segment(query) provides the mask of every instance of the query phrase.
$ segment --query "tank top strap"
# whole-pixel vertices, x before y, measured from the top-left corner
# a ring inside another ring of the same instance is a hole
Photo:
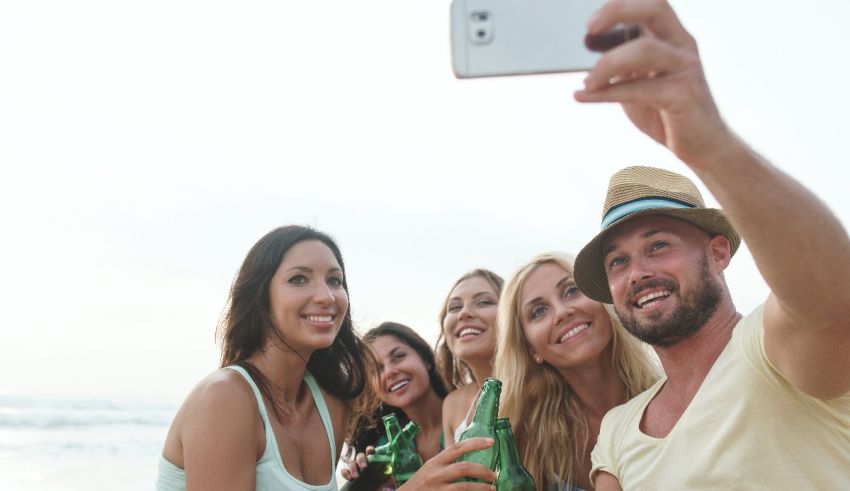
[[[335,441],[332,422],[328,408],[322,392],[317,382],[311,373],[305,371],[304,380],[309,388],[324,425],[330,445],[332,470],[336,471],[335,458],[336,454]]]
[[[460,422],[454,431],[454,438],[456,443],[459,441],[461,436],[471,423],[471,417],[479,397],[481,393],[481,389],[479,389],[472,401],[465,416]]]
[[[473,413],[481,394],[482,389],[479,389],[476,394],[471,403],[468,409],[466,416],[464,417],[464,421],[468,427],[471,422],[471,417]]]
[[[312,374],[305,371],[303,379],[307,384],[324,426],[329,443],[332,474],[331,483],[335,482],[333,477],[336,471],[336,446],[331,417],[321,389]],[[237,365],[229,365],[224,367],[238,372],[251,386],[258,404],[266,435],[266,453],[270,450],[277,460],[281,462],[281,466],[284,470],[276,441],[268,414],[259,388],[245,369]]]
[[[271,424],[261,391],[247,371],[243,367],[236,365],[230,365],[223,367],[225,368],[233,370],[240,374],[250,385],[256,398],[265,431],[266,447],[267,451],[273,449],[277,454],[277,443],[275,439]]]

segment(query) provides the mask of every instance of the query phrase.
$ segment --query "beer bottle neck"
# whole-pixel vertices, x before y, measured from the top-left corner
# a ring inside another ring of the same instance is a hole
[[[473,422],[490,426],[494,425],[495,423],[499,406],[499,394],[497,390],[494,390],[485,385],[485,386],[479,399],[473,418]]]
[[[505,428],[501,427],[496,428],[499,447],[499,453],[500,465],[502,468],[506,468],[521,464],[521,461],[512,430],[510,427]]]
[[[390,448],[394,447],[399,436],[401,436],[401,430],[397,418],[395,414],[391,414],[384,417],[383,421],[385,426],[386,434]]]
[[[414,422],[410,421],[401,431],[398,441],[399,445],[410,445],[414,440],[416,436],[420,431],[420,427]]]

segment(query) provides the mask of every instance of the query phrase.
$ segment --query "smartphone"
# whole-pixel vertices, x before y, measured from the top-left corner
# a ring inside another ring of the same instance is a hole
[[[586,24],[591,16],[606,0],[453,0],[451,7],[451,39],[453,70],[457,78],[468,78],[543,73],[585,71],[590,69],[602,54],[587,49],[585,42]]]

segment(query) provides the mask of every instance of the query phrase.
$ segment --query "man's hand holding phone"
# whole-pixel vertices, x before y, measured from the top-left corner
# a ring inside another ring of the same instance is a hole
[[[619,25],[639,25],[642,32],[640,38],[611,49],[600,58],[584,81],[585,88],[574,93],[574,98],[580,102],[611,102],[620,103],[628,116],[639,129],[671,150],[681,161],[697,164],[702,159],[707,160],[728,148],[736,137],[723,121],[712,97],[703,71],[695,39],[685,30],[669,3],[657,0],[611,0],[593,15],[588,23],[588,32],[591,36],[600,35]]]

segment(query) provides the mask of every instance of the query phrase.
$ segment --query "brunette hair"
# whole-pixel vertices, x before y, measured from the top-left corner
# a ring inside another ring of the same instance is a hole
[[[221,344],[221,355],[220,366],[235,365],[241,366],[247,370],[272,408],[277,418],[281,417],[281,410],[271,393],[269,381],[248,359],[263,348],[267,340],[274,335],[285,347],[288,343],[270,321],[270,281],[288,251],[298,243],[308,240],[318,240],[331,250],[342,271],[342,287],[348,295],[348,287],[342,255],[335,241],[328,235],[309,227],[294,225],[287,225],[268,232],[248,252],[232,285],[226,309],[219,324],[218,333]],[[346,402],[369,404],[368,400],[374,395],[374,388],[370,383],[370,371],[375,370],[375,361],[370,349],[355,335],[349,307],[344,314],[340,330],[330,347],[316,350],[306,362],[308,370],[322,388],[330,394]]]
[[[431,387],[440,399],[444,399],[448,393],[446,386],[436,367],[434,352],[426,341],[410,327],[396,322],[384,322],[364,333],[363,341],[370,344],[380,337],[385,336],[393,336],[416,352],[426,365]],[[403,426],[409,419],[402,409],[387,404],[382,402],[379,408],[370,417],[362,416],[354,418],[361,422],[370,421],[374,424],[368,424],[356,429],[354,435],[349,441],[350,447],[357,451],[362,451],[369,445],[374,445],[385,430],[374,423],[380,422],[383,416],[394,412]]]

